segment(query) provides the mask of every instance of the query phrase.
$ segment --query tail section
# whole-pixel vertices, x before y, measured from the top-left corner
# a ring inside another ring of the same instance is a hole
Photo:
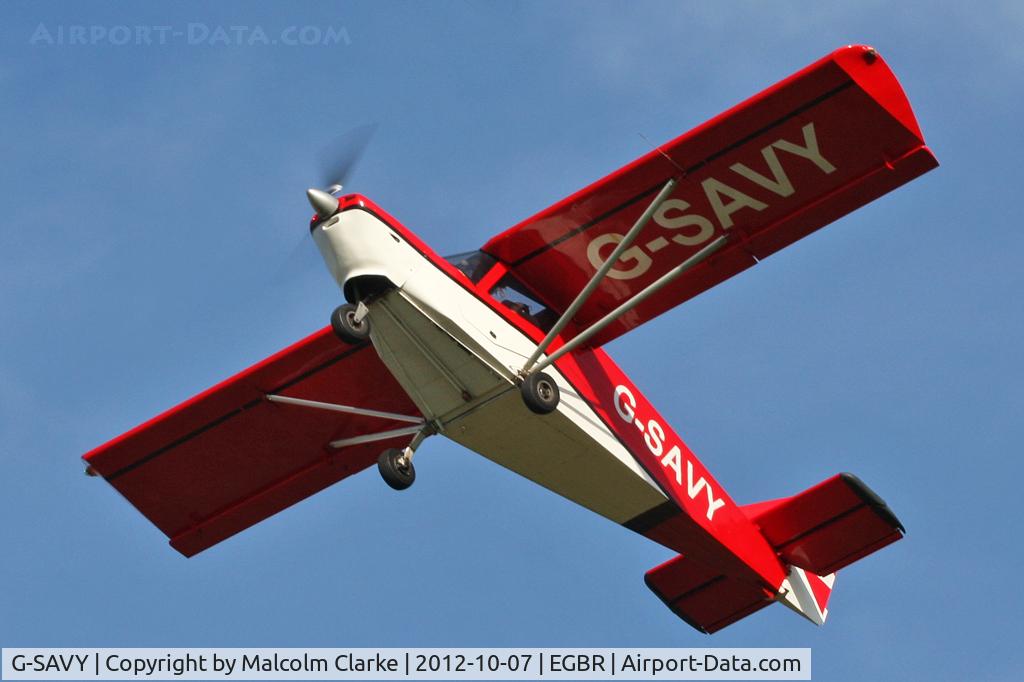
[[[841,473],[795,496],[746,506],[742,509],[760,529],[783,561],[789,565],[789,574],[781,588],[778,600],[818,625],[824,624],[828,614],[827,603],[833,589],[836,571],[902,538],[905,531],[903,526],[881,498],[853,474]]]
[[[882,499],[855,476],[843,472],[795,496],[746,506],[741,509],[759,529],[788,569],[788,575],[775,593],[680,555],[645,574],[645,583],[675,614],[700,631],[711,634],[777,600],[819,626],[828,616],[827,603],[834,587],[836,571],[903,537],[904,528]]]
[[[905,529],[883,500],[854,475],[843,472],[793,497],[748,505],[742,508],[749,518],[756,524],[784,562],[824,577],[903,537]]]

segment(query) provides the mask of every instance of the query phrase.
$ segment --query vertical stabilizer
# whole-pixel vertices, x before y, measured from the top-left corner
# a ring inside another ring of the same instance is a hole
[[[828,615],[827,604],[833,589],[836,573],[821,576],[795,566],[791,566],[789,575],[782,586],[778,600],[782,603],[805,617],[816,625],[823,625]]]

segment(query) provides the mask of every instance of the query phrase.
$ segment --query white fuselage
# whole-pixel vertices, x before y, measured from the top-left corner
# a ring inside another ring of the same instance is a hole
[[[380,357],[428,420],[449,438],[551,490],[621,524],[665,502],[665,495],[555,365],[545,370],[558,384],[562,398],[555,412],[540,417],[524,407],[514,378],[536,346],[534,341],[403,238],[401,233],[367,210],[349,208],[316,227],[312,234],[331,272],[342,290],[351,279],[368,276],[388,278],[395,288],[367,302],[373,344]]]

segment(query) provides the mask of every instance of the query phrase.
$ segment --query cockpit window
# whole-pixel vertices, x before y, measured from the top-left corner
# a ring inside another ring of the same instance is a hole
[[[467,252],[444,257],[445,259],[463,273],[475,284],[492,268],[496,261],[493,257],[481,251]]]
[[[491,296],[508,308],[512,310],[545,332],[551,329],[558,318],[557,314],[552,310],[536,300],[528,293],[526,287],[511,275],[505,275],[490,292]]]

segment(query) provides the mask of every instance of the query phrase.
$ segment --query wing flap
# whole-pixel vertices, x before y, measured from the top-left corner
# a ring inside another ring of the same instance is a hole
[[[376,417],[360,416],[267,401],[265,395],[275,394],[415,416],[420,414],[369,345],[345,346],[326,328],[84,455],[86,462],[172,540],[170,544],[188,557],[348,476],[372,465],[382,448],[405,444],[408,437],[334,450],[328,446],[332,440],[396,428],[397,422]]]
[[[860,45],[840,50],[490,240],[482,249],[500,260],[554,310],[564,311],[669,178],[680,180],[678,186],[573,320],[578,330],[594,322],[721,235],[730,237],[725,247],[593,337],[592,346],[606,342],[731,277],[778,250],[938,165],[925,144],[908,102],[891,71],[872,49]]]

